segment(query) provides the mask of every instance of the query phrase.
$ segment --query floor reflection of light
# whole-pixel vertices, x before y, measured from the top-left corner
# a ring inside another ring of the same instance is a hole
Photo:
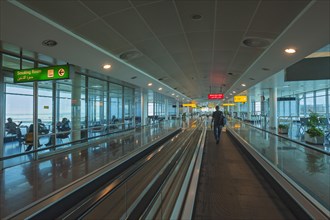
[[[234,126],[234,128],[240,128],[242,126],[238,123],[235,123]]]

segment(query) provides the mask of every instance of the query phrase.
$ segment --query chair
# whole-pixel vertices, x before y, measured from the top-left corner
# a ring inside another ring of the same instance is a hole
[[[319,118],[319,120],[318,127],[325,131],[329,128],[329,120],[326,118]]]
[[[25,138],[26,134],[27,136],[28,130],[28,126],[21,126],[19,127],[20,131],[20,138],[18,135],[18,141],[20,142],[24,142]]]
[[[70,131],[66,131],[68,132],[62,132],[57,134],[56,137],[56,138],[60,140],[61,143],[65,143],[63,141],[64,139],[68,139],[70,142]]]

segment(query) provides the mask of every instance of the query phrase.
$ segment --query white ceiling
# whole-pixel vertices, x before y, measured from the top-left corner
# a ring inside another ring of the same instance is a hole
[[[80,66],[143,87],[147,87],[147,82],[153,81],[155,91],[162,86],[164,93],[170,95],[176,90],[176,94],[200,101],[207,99],[207,94],[221,92],[228,96],[234,90],[238,93],[250,88],[252,93],[256,95],[266,88],[283,88],[283,82],[279,83],[283,75],[282,70],[324,46],[330,43],[329,1],[291,0],[241,0],[148,0],[101,0],[67,0],[63,1],[53,0],[20,0],[16,1],[1,1],[0,7],[1,19],[0,40]],[[249,47],[241,43],[246,39],[265,40],[269,45],[262,47]],[[58,45],[51,48],[42,46],[41,42],[47,39],[57,40]],[[123,61],[119,55],[129,51],[138,52],[129,59]],[[296,48],[297,54],[287,55],[282,51],[289,47]],[[102,69],[103,63],[112,63],[112,68],[109,72]],[[202,19],[192,20],[193,15],[200,15]],[[272,75],[272,78],[258,84]],[[242,82],[248,86],[242,87]],[[134,75],[138,78],[131,79]]]

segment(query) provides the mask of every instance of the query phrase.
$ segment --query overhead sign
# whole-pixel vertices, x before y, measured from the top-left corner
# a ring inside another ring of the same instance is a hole
[[[278,96],[277,101],[294,101],[297,99],[294,97],[279,97]]]
[[[224,103],[223,106],[235,106],[235,104],[233,103]]]
[[[208,103],[208,108],[213,108],[217,105],[215,103]]]
[[[188,103],[190,104],[185,104],[181,105],[184,107],[189,107],[196,108],[196,104],[192,103]]]
[[[14,83],[20,83],[38,81],[56,80],[63,79],[69,79],[70,75],[69,71],[70,71],[69,65],[61,65],[59,66],[46,67],[40,68],[36,68],[19,70],[15,70],[14,73]]]
[[[247,102],[247,96],[234,96],[234,102]]]
[[[224,94],[222,93],[214,93],[212,94],[208,94],[208,99],[223,99],[224,98]]]

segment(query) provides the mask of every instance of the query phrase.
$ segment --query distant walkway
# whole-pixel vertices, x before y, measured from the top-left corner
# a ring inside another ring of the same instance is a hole
[[[255,171],[248,159],[242,154],[234,142],[226,133],[222,133],[220,143],[216,146],[212,131],[208,131],[207,135],[203,160],[196,201],[193,219],[209,220],[218,219],[272,219],[276,220],[285,219],[296,219],[289,209],[283,203],[261,175]]]

